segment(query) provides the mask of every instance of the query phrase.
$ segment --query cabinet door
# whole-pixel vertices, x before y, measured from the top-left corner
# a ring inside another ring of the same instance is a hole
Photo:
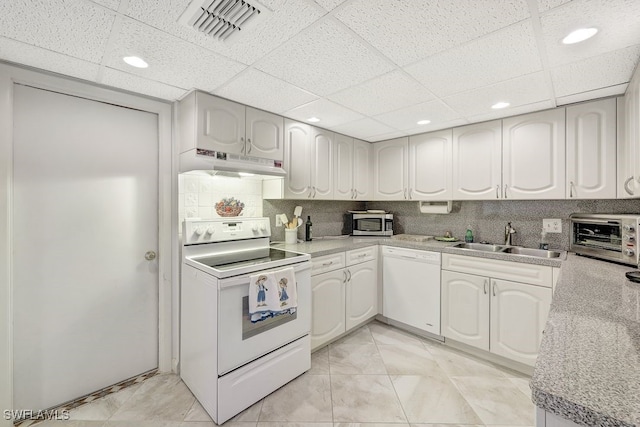
[[[346,271],[347,272],[346,295],[346,329],[347,331],[363,323],[378,314],[378,286],[377,261],[374,260],[348,267]]]
[[[372,176],[371,172],[372,166],[372,144],[365,141],[354,139],[354,145],[353,154],[354,158],[353,165],[353,173],[354,199],[365,200],[370,200],[372,197]]]
[[[352,138],[339,134],[335,134],[334,149],[335,154],[334,163],[334,199],[339,200],[348,200],[354,198],[353,186],[354,171],[353,167],[354,161],[354,143]]]
[[[543,330],[546,323],[552,296],[552,289],[498,279],[491,279],[490,352],[529,365],[533,366],[536,360]]]
[[[453,129],[452,191],[454,200],[493,200],[502,198],[502,120],[461,127]]]
[[[506,119],[503,120],[503,195],[505,199],[564,199],[565,195],[565,110],[560,108]]]
[[[417,135],[409,137],[408,198],[416,200],[451,200],[451,184],[451,153],[452,129]]]
[[[301,199],[310,197],[312,193],[311,188],[311,173],[310,169],[313,143],[312,136],[312,128],[308,125],[285,119],[285,153],[283,166],[287,173],[284,184],[284,194],[285,198],[296,199]]]
[[[311,171],[312,175],[311,182],[313,194],[311,198],[320,199],[333,199],[333,144],[334,134],[323,129],[316,128],[312,128],[312,132],[313,150],[311,158]]]
[[[609,199],[616,198],[616,99],[611,98],[603,100],[571,106],[566,108],[567,166],[566,198],[591,199]]]
[[[407,200],[407,168],[408,138],[404,137],[373,144],[374,180],[374,192],[373,196],[374,200]]]
[[[346,271],[342,269],[317,275],[311,277],[312,291],[312,311],[311,344],[312,349],[316,348],[338,336],[345,332],[345,289]]]
[[[245,146],[245,106],[237,103],[202,93],[197,93],[196,98],[197,105],[196,107],[198,116],[197,123],[197,147],[200,148],[237,154],[244,154]]]
[[[636,198],[636,194],[640,195],[640,192],[636,193],[634,190],[635,158],[635,149],[628,135],[629,131],[627,121],[631,101],[631,97],[627,95],[626,96],[617,98],[617,199]]]
[[[488,351],[489,347],[489,293],[490,280],[486,277],[442,270],[442,335],[448,338]]]
[[[250,156],[278,160],[283,160],[284,151],[283,147],[284,135],[283,137],[284,119],[280,116],[260,110],[249,107],[246,108],[246,154]]]

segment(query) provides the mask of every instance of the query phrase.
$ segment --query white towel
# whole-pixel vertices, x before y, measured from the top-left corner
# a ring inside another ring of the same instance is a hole
[[[279,293],[278,293],[280,305],[280,310],[284,311],[287,310],[292,313],[297,309],[297,286],[294,269],[292,268],[285,268],[287,269],[280,270],[273,273],[277,284]]]
[[[249,301],[249,312],[251,321],[255,323],[268,317],[272,317],[282,314],[292,314],[296,312],[297,308],[297,289],[295,275],[293,268],[288,268],[279,271],[267,273],[262,273],[250,276]]]

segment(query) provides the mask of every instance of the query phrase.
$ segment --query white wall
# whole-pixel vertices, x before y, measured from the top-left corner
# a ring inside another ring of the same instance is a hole
[[[157,113],[159,118],[160,158],[159,178],[160,206],[159,216],[160,232],[159,239],[160,269],[159,297],[160,301],[159,336],[160,353],[159,358],[160,370],[171,370],[172,354],[171,350],[172,338],[171,329],[172,287],[178,287],[178,270],[172,267],[178,256],[177,237],[177,207],[176,154],[172,144],[172,109],[170,104],[140,96],[136,96],[98,86],[0,63],[0,427],[12,426],[12,420],[4,420],[4,410],[12,410],[12,332],[11,328],[12,310],[12,286],[11,258],[12,236],[11,228],[12,220],[12,124],[13,86],[15,82],[87,98]]]

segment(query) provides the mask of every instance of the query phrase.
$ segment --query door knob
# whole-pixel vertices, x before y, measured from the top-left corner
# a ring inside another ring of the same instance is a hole
[[[157,256],[156,252],[154,251],[147,251],[144,256],[146,260],[150,261],[154,260]]]

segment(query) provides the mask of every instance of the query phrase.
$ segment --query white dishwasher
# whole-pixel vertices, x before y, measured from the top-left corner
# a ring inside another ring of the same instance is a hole
[[[441,253],[394,247],[382,246],[383,266],[383,315],[389,319],[397,321],[440,336]]]

